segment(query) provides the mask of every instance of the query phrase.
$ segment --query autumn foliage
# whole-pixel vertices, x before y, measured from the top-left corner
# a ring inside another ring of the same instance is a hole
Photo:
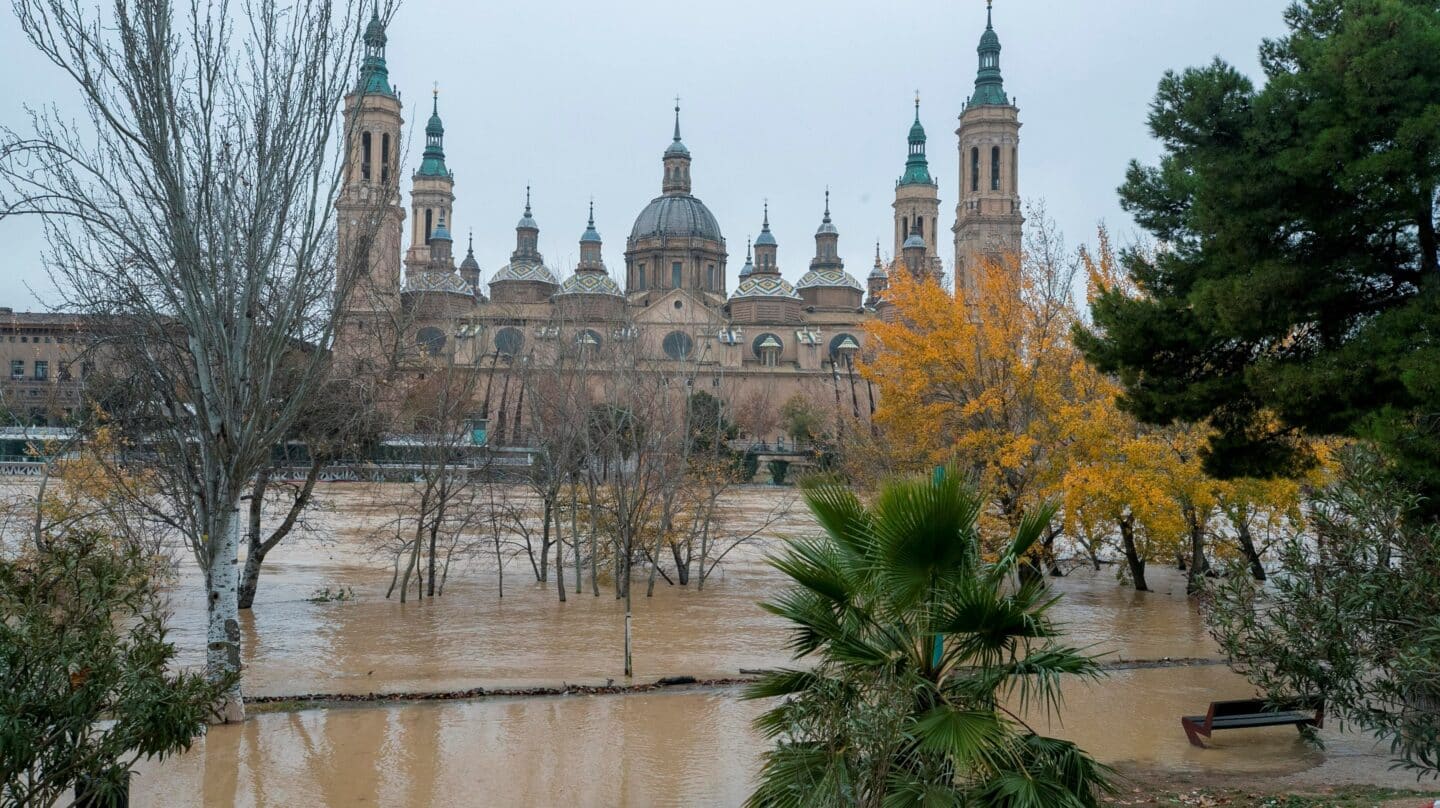
[[[1146,562],[1164,559],[1187,570],[1194,590],[1214,559],[1237,558],[1249,562],[1257,578],[1265,575],[1260,559],[1268,535],[1300,524],[1303,487],[1319,480],[1324,468],[1306,480],[1216,480],[1204,473],[1202,451],[1212,431],[1204,424],[1143,425],[1118,405],[1120,385],[1087,363],[1072,339],[1076,328],[1085,328],[1077,293],[1082,277],[1091,298],[1108,290],[1138,295],[1119,265],[1107,233],[1101,229],[1097,247],[1067,255],[1052,229],[1042,222],[1021,256],[1007,256],[971,269],[972,279],[952,293],[930,278],[915,278],[898,265],[892,268],[880,318],[869,327],[873,351],[861,368],[878,392],[876,448],[885,453],[885,467],[916,470],[949,463],[971,470],[990,499],[991,535],[1001,535],[1042,502],[1061,505],[1060,518],[1038,555],[1052,567],[1057,540],[1098,566],[1112,548],[1127,561],[1121,573],[1144,590]]]

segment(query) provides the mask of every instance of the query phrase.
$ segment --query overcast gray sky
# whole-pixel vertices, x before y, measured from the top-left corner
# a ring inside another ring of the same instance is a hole
[[[729,242],[731,289],[743,259],[746,239],[760,227],[762,200],[768,197],[782,271],[794,281],[806,270],[828,185],[847,269],[861,278],[872,263],[876,238],[889,254],[893,184],[902,171],[915,89],[921,93],[931,170],[940,183],[942,227],[953,222],[958,157],[954,132],[961,105],[972,89],[985,13],[983,0],[880,2],[876,0],[547,0],[543,2],[450,2],[407,0],[389,30],[389,75],[406,100],[409,169],[418,164],[433,82],[439,82],[447,161],[456,176],[455,234],[459,258],[471,228],[484,280],[507,261],[529,183],[547,264],[561,272],[573,266],[591,195],[611,272],[622,278],[624,241],[639,210],[660,191],[661,154],[671,138],[673,96],[681,95],[683,137],[693,156],[694,191],[715,213]],[[1095,225],[1104,220],[1123,242],[1135,231],[1114,194],[1129,159],[1152,160],[1158,150],[1145,129],[1146,110],[1162,71],[1205,63],[1218,55],[1256,76],[1259,41],[1282,33],[1284,0],[997,0],[995,24],[1004,46],[1002,65],[1007,89],[1022,109],[1021,190],[1027,201],[1044,200],[1072,246],[1093,239]],[[0,17],[0,44],[9,77],[0,87],[0,123],[24,128],[23,104],[59,103],[74,110],[74,90],[26,43],[8,7]],[[42,236],[38,221],[0,220],[0,304],[26,310],[43,306],[50,288],[41,264]]]

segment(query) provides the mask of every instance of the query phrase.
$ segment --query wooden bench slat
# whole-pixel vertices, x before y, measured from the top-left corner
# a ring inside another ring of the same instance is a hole
[[[1201,736],[1209,737],[1214,730],[1221,730],[1289,725],[1323,727],[1324,707],[1322,699],[1302,698],[1288,701],[1278,705],[1279,709],[1267,709],[1267,702],[1255,699],[1211,702],[1206,716],[1183,716],[1180,721],[1192,745],[1203,746]]]

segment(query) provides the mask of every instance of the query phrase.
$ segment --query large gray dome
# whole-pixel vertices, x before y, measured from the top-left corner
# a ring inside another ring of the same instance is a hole
[[[629,237],[633,240],[656,237],[679,238],[700,238],[718,242],[724,239],[717,221],[702,201],[690,194],[669,194],[655,199],[639,214]]]

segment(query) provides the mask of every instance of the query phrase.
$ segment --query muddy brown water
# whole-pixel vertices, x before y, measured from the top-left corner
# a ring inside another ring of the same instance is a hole
[[[735,806],[746,796],[764,743],[748,726],[764,705],[741,701],[735,689],[650,694],[374,705],[258,715],[241,726],[215,727],[186,754],[143,765],[135,783],[135,805],[640,806]],[[268,560],[255,609],[242,623],[247,692],[259,695],[424,691],[622,682],[623,608],[609,588],[557,602],[553,584],[536,584],[525,561],[506,566],[506,597],[498,598],[495,565],[481,559],[452,569],[444,597],[405,604],[384,597],[390,571],[365,541],[388,517],[374,502],[396,496],[395,487],[325,486],[313,536],[282,545]],[[1245,772],[1282,782],[1407,784],[1368,739],[1327,729],[1324,752],[1302,745],[1290,727],[1219,734],[1210,750],[1189,746],[1177,719],[1217,699],[1249,697],[1254,690],[1222,665],[1116,670],[1099,682],[1068,682],[1062,723],[1031,715],[1036,730],[1074,740],[1104,762],[1179,773]],[[785,627],[756,604],[782,590],[784,582],[762,562],[775,538],[738,551],[702,591],[659,584],[652,599],[637,588],[634,616],[636,682],[674,674],[716,679],[787,662]],[[1107,570],[1081,570],[1054,583],[1062,598],[1054,613],[1072,642],[1116,660],[1213,657],[1217,654],[1175,571],[1156,568],[1148,574],[1156,592],[1134,593]],[[173,637],[188,664],[203,659],[203,603],[200,582],[187,558],[174,595]],[[788,492],[754,487],[737,494],[730,519],[758,521]],[[799,508],[766,532],[773,537],[814,530]],[[354,590],[354,600],[313,603],[311,595],[323,588]]]

